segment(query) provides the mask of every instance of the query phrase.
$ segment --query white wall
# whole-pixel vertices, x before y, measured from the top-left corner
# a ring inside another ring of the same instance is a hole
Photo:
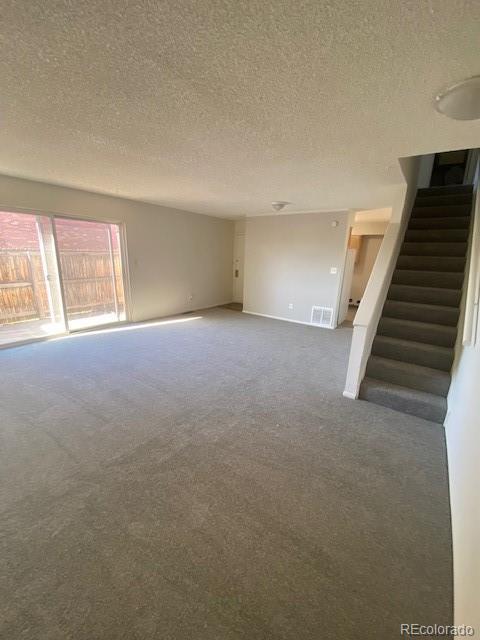
[[[428,154],[421,156],[419,166],[418,182],[417,184],[418,188],[429,188],[432,173],[435,156],[435,154]]]
[[[478,170],[474,180],[477,185],[474,212],[474,221],[470,246],[468,276],[461,319],[459,323],[459,335],[448,400],[448,411],[445,423],[448,458],[452,523],[454,568],[454,612],[456,625],[467,624],[475,627],[476,633],[480,634],[480,463],[480,326],[478,311],[480,301],[480,195]]]
[[[97,194],[4,176],[0,176],[0,209],[26,209],[124,223],[126,232],[128,262],[131,296],[131,319],[135,321],[149,319],[228,302],[232,300],[233,221]]]
[[[406,182],[397,186],[392,192],[391,218],[360,305],[354,320],[354,329],[351,346],[345,388],[343,396],[353,399],[357,398],[378,324],[397,259],[416,193],[419,165],[419,157],[399,158],[399,163]]]
[[[454,373],[448,401],[449,411],[445,425],[448,455],[452,520],[454,567],[454,602],[455,624],[467,624],[475,627],[478,635],[480,631],[480,439],[480,343],[473,347],[462,347]]]
[[[248,218],[246,226],[244,302],[245,311],[302,322],[310,323],[312,305],[331,307],[337,309],[346,253],[347,234],[353,217],[345,212],[281,215]],[[335,275],[330,274],[331,266],[338,270]],[[338,221],[338,226],[332,227],[333,221]],[[288,308],[291,303],[294,309]]]

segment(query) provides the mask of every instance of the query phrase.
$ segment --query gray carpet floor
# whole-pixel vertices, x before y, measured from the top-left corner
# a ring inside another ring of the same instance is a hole
[[[380,639],[400,638],[400,623],[452,623],[452,563],[444,433],[440,426],[362,401],[354,402],[341,397],[352,329],[329,331],[216,309],[179,323],[141,325],[127,330],[80,336],[1,351],[0,428],[0,637],[5,639],[148,640]]]

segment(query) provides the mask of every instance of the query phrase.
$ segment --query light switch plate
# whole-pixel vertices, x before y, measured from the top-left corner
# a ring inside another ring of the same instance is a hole
[[[337,274],[338,270],[336,267],[331,267],[330,270],[330,274],[334,275]]]

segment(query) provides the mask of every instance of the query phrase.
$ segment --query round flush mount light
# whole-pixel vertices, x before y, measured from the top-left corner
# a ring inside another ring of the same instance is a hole
[[[436,96],[435,101],[436,110],[441,113],[453,119],[466,121],[480,119],[480,76],[476,76],[460,82],[451,86]]]
[[[273,201],[271,204],[272,208],[276,211],[278,212],[284,209],[287,205],[291,204],[290,202],[286,201]]]

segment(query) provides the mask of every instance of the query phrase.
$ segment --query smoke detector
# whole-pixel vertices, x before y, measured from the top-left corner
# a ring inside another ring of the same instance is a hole
[[[273,201],[271,204],[272,208],[276,211],[278,212],[284,209],[287,205],[291,204],[290,202],[286,201]]]

